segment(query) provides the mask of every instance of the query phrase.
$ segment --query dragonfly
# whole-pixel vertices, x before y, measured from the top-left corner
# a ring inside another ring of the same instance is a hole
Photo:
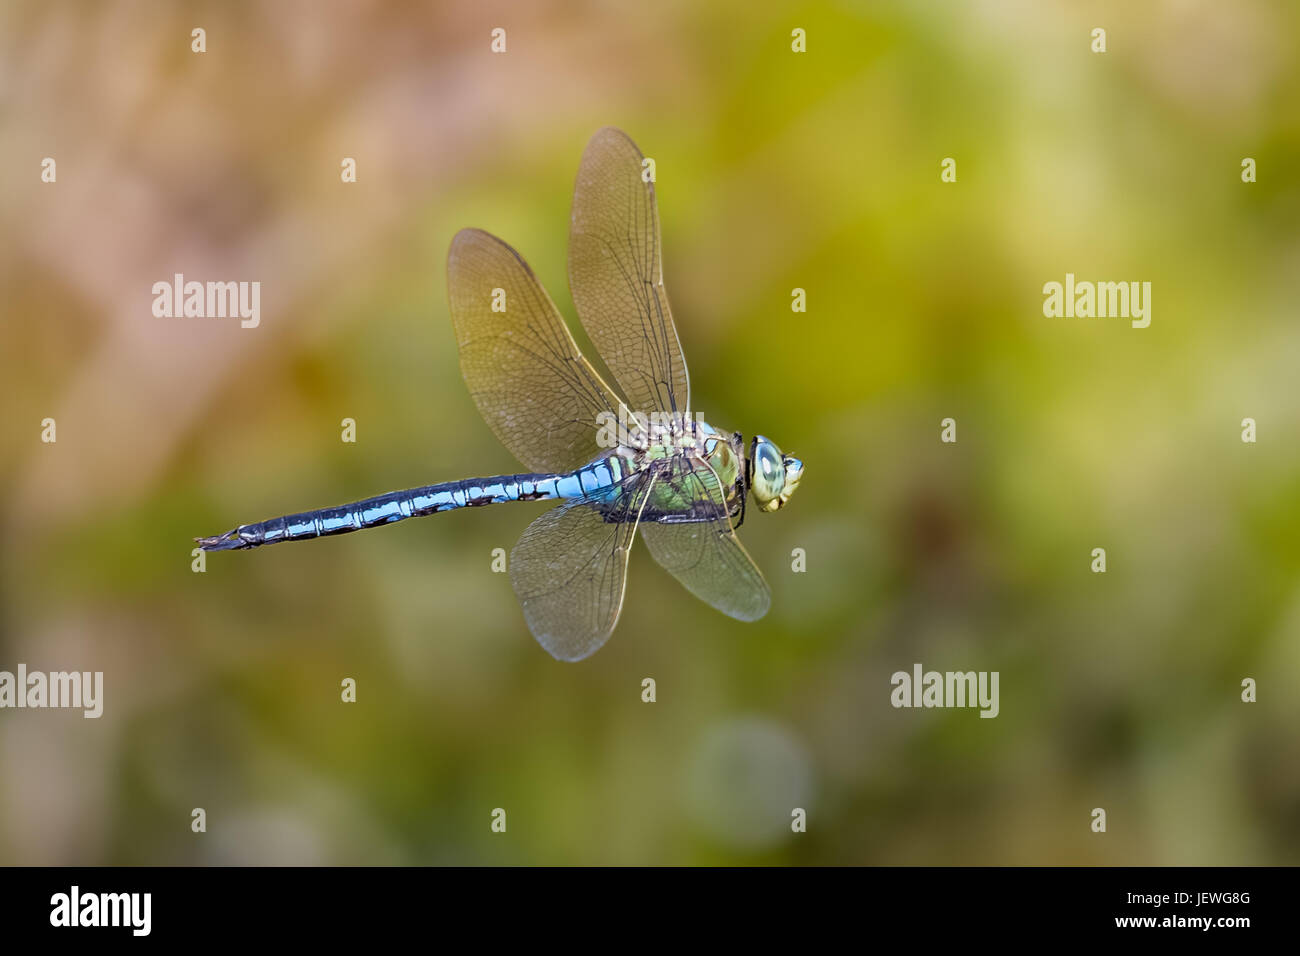
[[[510,579],[530,631],[546,651],[562,662],[586,659],[604,645],[616,627],[624,600],[629,554],[638,531],[654,559],[697,597],[732,618],[751,622],[767,614],[772,596],[763,575],[737,537],[750,496],[761,513],[781,510],[801,481],[803,463],[760,434],[745,447],[743,435],[716,428],[691,411],[689,376],[663,282],[660,228],[654,179],[637,145],[622,131],[608,126],[594,134],[582,156],[572,203],[567,268],[573,302],[583,327],[619,388],[612,388],[582,354],[559,311],[524,258],[507,243],[480,229],[463,229],[452,240],[447,262],[449,304],[463,379],[487,425],[529,472],[446,482],[240,526],[225,534],[195,539],[204,551],[226,551],[353,532],[416,517],[500,503],[554,499],[560,502],[528,525],[507,560]]]

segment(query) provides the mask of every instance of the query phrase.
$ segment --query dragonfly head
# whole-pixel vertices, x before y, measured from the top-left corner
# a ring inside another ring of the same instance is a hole
[[[774,512],[784,506],[797,487],[803,472],[803,464],[798,458],[783,454],[775,443],[763,436],[757,435],[752,439],[747,463],[747,477],[754,498],[761,511]]]

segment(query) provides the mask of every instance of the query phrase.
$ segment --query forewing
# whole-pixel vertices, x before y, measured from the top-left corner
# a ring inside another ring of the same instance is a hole
[[[673,495],[691,503],[688,514],[694,520],[675,522],[644,521],[641,526],[642,537],[654,558],[694,595],[728,616],[744,621],[757,620],[766,614],[770,605],[770,591],[764,577],[735,534],[725,501],[724,490],[707,462],[693,456],[683,456],[674,460],[663,480],[671,486]],[[662,487],[657,497],[664,498]]]
[[[584,153],[575,186],[569,248],[569,280],[574,303],[584,327],[635,413],[689,410],[688,374],[663,283],[660,233],[654,183],[642,180],[642,153],[623,131],[606,127],[593,136]]]
[[[582,355],[549,296],[523,258],[510,245],[479,229],[464,229],[454,237],[448,255],[448,286],[451,316],[459,348],[461,372],[479,411],[502,443],[529,469],[536,472],[564,472],[592,459],[603,449],[597,439],[601,426],[600,413],[611,413],[616,423],[623,404]]]
[[[513,550],[510,561],[511,581],[531,632],[548,653],[559,660],[576,661],[590,656],[604,644],[616,626],[622,606],[629,554],[646,497],[654,481],[653,475],[639,474],[625,480],[613,493],[613,506],[588,498],[572,499],[540,516],[526,529]]]

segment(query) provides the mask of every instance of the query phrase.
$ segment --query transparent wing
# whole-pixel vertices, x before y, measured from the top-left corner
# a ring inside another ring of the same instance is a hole
[[[764,577],[735,534],[726,504],[724,491],[716,475],[705,460],[691,456],[673,459],[669,472],[661,479],[669,488],[660,487],[655,497],[662,499],[669,495],[689,504],[678,517],[689,519],[674,521],[644,521],[641,525],[642,537],[654,558],[693,594],[721,612],[742,621],[757,620],[766,614],[770,605],[770,592]]]
[[[689,410],[689,378],[663,284],[659,226],[654,184],[642,180],[642,154],[625,132],[606,127],[594,134],[584,153],[577,179],[572,208],[568,268],[571,291],[580,320],[635,413]]]
[[[451,317],[458,342],[462,374],[479,411],[502,443],[529,469],[536,472],[565,472],[594,458],[601,450],[597,437],[600,412],[619,414],[623,404],[582,355],[549,296],[523,258],[509,245],[482,230],[466,229],[454,236],[448,256],[448,286]]]
[[[636,474],[600,498],[574,498],[540,516],[524,532],[512,552],[510,563],[511,581],[532,634],[553,657],[566,661],[579,661],[591,655],[605,643],[617,623],[623,601],[629,552],[647,496],[655,477],[651,474]]]

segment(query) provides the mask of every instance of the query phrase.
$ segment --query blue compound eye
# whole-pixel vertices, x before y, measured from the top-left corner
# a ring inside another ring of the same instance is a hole
[[[782,455],[779,449],[774,443],[762,436],[756,436],[753,442],[750,459],[752,495],[763,510],[773,510],[780,505],[780,498],[785,486],[785,468]]]

